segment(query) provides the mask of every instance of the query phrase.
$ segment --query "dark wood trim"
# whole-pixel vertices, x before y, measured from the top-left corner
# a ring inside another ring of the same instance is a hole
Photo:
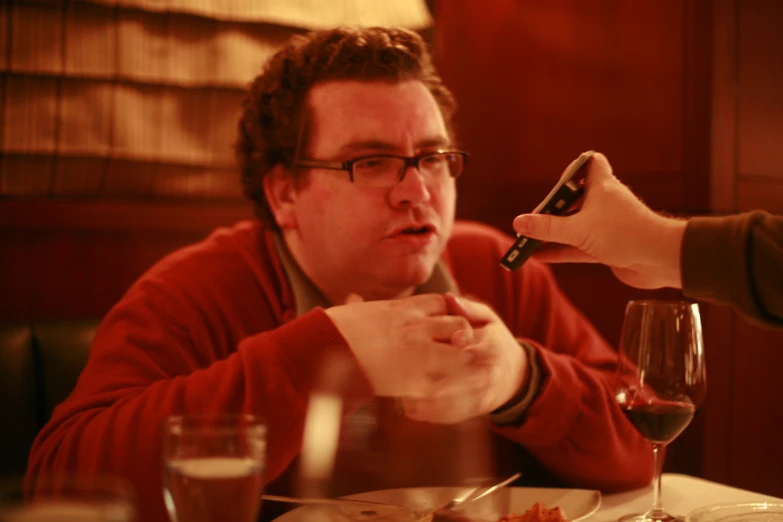
[[[95,200],[8,199],[0,201],[0,230],[11,229],[16,231],[55,230],[79,231],[134,232],[161,234],[182,234],[199,233],[252,217],[252,207],[246,202],[227,203],[195,202],[157,202],[117,200]]]
[[[711,59],[713,43],[712,17],[713,7],[712,0],[688,0],[683,3],[684,32],[683,37],[683,157],[682,189],[680,209],[688,213],[699,213],[707,211],[710,207],[709,191],[705,189],[710,183],[710,129],[712,66]]]
[[[737,0],[714,0],[712,14],[712,46],[711,107],[712,113],[710,135],[710,187],[709,194],[712,213],[730,213],[736,210],[737,119],[738,101],[737,70]],[[734,363],[735,349],[736,313],[725,307],[707,305],[705,312],[704,336],[707,353],[708,375],[709,389],[704,407],[704,432],[710,435],[703,438],[703,477],[723,483],[731,483],[730,467],[731,463],[733,404],[732,398],[735,381]]]
[[[704,319],[703,324],[708,380],[708,393],[703,407],[704,417],[704,433],[710,435],[702,437],[702,477],[722,483],[730,483],[730,471],[732,440],[733,398],[733,388],[735,383],[734,370],[734,346],[737,315],[730,308],[716,305],[702,305]]]
[[[736,0],[715,0],[713,7],[712,101],[711,148],[710,154],[711,170],[710,196],[712,211],[731,212],[736,210],[737,203],[736,195],[737,146],[738,77],[737,58],[737,10]]]

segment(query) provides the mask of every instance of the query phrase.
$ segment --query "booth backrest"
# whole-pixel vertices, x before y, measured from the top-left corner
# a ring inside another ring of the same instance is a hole
[[[35,436],[51,416],[52,410],[70,394],[85,363],[98,325],[98,320],[69,320],[41,322],[30,324],[0,323],[0,417],[3,421],[0,456],[0,476],[17,476],[24,473],[30,448]]]

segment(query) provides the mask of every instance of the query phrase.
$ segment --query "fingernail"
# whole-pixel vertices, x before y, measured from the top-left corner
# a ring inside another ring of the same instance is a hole
[[[513,227],[516,231],[520,233],[524,233],[529,232],[530,228],[530,221],[529,217],[525,215],[522,215],[515,218],[513,222]]]

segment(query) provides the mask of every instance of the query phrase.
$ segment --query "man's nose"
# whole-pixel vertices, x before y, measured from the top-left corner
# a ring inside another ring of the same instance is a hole
[[[390,202],[394,207],[406,205],[415,206],[428,202],[431,198],[430,190],[427,185],[426,177],[422,174],[418,168],[414,166],[410,166],[402,173],[402,178],[398,183],[393,186],[389,196]]]

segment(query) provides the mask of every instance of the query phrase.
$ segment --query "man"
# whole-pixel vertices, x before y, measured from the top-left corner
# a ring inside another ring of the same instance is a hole
[[[580,212],[568,217],[559,217],[527,214],[518,216],[513,223],[516,231],[533,238],[556,243],[540,250],[536,257],[547,262],[599,262],[610,266],[621,281],[638,288],[680,287],[688,297],[732,305],[746,317],[768,326],[783,327],[783,218],[760,210],[729,216],[681,219],[663,216],[652,211],[612,174],[611,166],[603,155],[596,154],[589,167],[584,203]]]
[[[260,220],[218,230],[201,243],[172,254],[146,273],[108,314],[95,339],[89,361],[72,396],[56,412],[34,445],[28,474],[72,468],[109,472],[129,477],[139,492],[142,520],[163,520],[159,452],[160,424],[168,414],[237,411],[262,415],[268,424],[267,477],[275,490],[288,491],[283,475],[300,450],[308,397],[327,382],[330,361],[348,361],[352,378],[339,380],[348,416],[372,405],[372,421],[377,422],[379,465],[352,481],[347,477],[338,493],[383,487],[443,483],[459,475],[460,460],[473,451],[455,453],[451,427],[476,422],[489,427],[508,452],[496,469],[521,467],[529,482],[549,474],[562,483],[614,491],[648,484],[653,472],[650,448],[616,406],[613,393],[614,352],[562,295],[546,267],[533,261],[512,275],[499,268],[498,261],[512,239],[485,226],[454,222],[457,178],[468,156],[455,148],[450,119],[455,103],[434,70],[421,38],[407,30],[376,29],[322,31],[297,39],[273,57],[251,87],[245,103],[237,148],[246,194],[254,201]],[[397,397],[400,412],[374,397]]]

